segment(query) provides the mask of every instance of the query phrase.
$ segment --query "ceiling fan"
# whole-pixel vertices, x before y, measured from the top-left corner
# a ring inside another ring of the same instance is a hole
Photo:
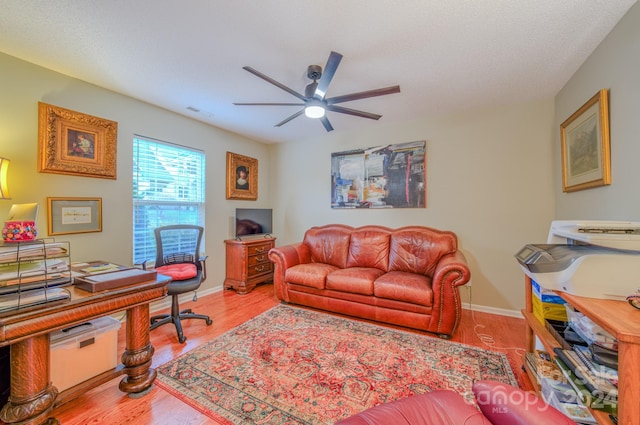
[[[274,126],[279,127],[283,125],[304,113],[308,118],[319,118],[327,132],[332,131],[333,127],[326,116],[325,112],[329,111],[377,120],[382,117],[380,115],[344,107],[336,104],[340,103],[401,92],[399,85],[327,98],[325,96],[343,55],[332,51],[323,70],[320,65],[310,65],[307,69],[307,77],[314,81],[306,86],[304,95],[303,95],[254,69],[248,66],[242,67],[247,71],[300,99],[304,103],[234,103],[234,105],[267,106],[303,106],[304,108],[283,120]]]

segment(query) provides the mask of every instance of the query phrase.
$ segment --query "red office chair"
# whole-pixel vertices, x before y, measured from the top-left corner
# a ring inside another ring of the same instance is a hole
[[[203,233],[203,228],[199,226],[182,224],[159,227],[154,230],[156,242],[156,253],[155,268],[158,273],[169,276],[172,280],[168,286],[168,295],[172,296],[172,302],[171,313],[153,316],[150,320],[151,324],[150,331],[167,323],[173,323],[176,328],[179,342],[184,343],[187,339],[183,333],[181,320],[192,319],[204,319],[207,325],[211,325],[212,321],[208,316],[194,313],[190,308],[180,311],[178,298],[180,294],[197,290],[206,277],[205,257],[200,257],[200,246]],[[197,300],[197,295],[194,295],[194,300]]]

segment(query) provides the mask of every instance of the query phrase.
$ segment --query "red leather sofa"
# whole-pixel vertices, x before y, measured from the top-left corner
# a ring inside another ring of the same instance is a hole
[[[576,423],[532,393],[524,391],[509,385],[493,381],[479,381],[473,384],[476,405],[469,403],[459,394],[450,390],[439,390],[398,400],[373,407],[336,423],[336,425],[503,425],[576,425]]]
[[[408,327],[434,333],[446,339],[453,334],[461,318],[461,303],[458,287],[470,281],[470,272],[463,254],[458,250],[456,233],[420,226],[409,226],[396,229],[373,225],[356,228],[338,223],[307,229],[302,242],[273,248],[269,252],[269,258],[274,264],[274,286],[277,297],[282,301],[372,320]]]

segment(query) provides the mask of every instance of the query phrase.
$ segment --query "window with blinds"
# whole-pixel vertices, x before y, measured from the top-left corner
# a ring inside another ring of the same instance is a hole
[[[205,195],[205,157],[204,152],[182,146],[136,136],[133,142],[133,263],[138,264],[144,261],[156,259],[154,228],[174,224],[196,224],[204,227]]]

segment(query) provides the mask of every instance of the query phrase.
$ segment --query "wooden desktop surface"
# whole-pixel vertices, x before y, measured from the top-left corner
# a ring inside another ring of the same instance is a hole
[[[149,389],[156,375],[155,370],[150,368],[153,351],[149,337],[149,303],[166,297],[169,278],[159,274],[157,279],[111,290],[92,293],[71,286],[67,287],[71,295],[70,300],[43,305],[33,308],[3,313],[0,317],[0,346],[11,345],[11,397],[0,412],[0,421],[7,423],[26,423],[36,425],[44,423],[56,423],[56,419],[49,419],[48,414],[53,406],[83,393],[90,387],[100,384],[122,373],[126,374],[119,386],[122,391],[129,393],[140,393]],[[49,367],[50,349],[49,333],[117,312],[127,310],[126,350],[122,357],[122,364],[112,371],[106,372],[95,379],[71,388],[58,395],[58,390],[51,384]]]

